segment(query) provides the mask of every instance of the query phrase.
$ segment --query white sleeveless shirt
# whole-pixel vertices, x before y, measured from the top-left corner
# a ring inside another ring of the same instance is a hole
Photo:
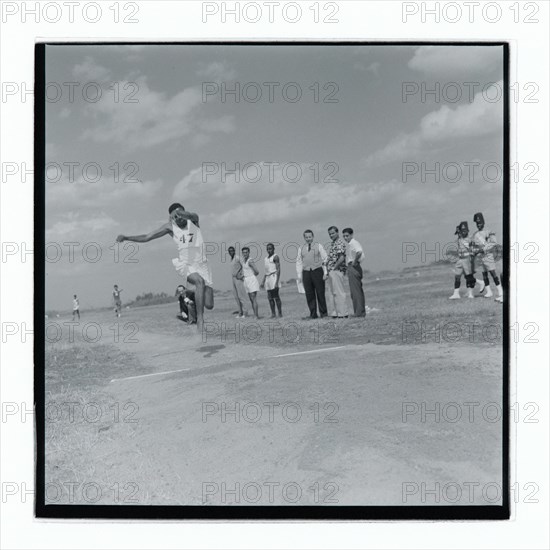
[[[256,277],[255,273],[254,272],[250,266],[249,267],[250,257],[246,262],[242,262],[243,268],[243,273],[244,277]]]
[[[187,220],[187,226],[183,229],[176,224],[172,223],[173,238],[178,248],[179,256],[179,260],[189,264],[206,262],[206,257],[204,249],[204,242],[200,228],[190,220]]]
[[[269,276],[277,273],[277,267],[274,261],[275,254],[270,257],[265,257],[264,261],[265,273],[268,277]]]

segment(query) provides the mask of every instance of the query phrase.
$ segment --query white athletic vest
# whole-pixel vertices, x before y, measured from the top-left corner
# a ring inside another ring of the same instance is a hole
[[[255,277],[255,274],[251,267],[249,266],[250,258],[247,261],[242,263],[243,267],[243,273],[244,277],[251,277],[251,276]]]
[[[176,224],[172,223],[173,238],[178,248],[179,256],[180,260],[190,264],[198,262],[205,262],[206,260],[204,249],[204,242],[200,228],[194,224],[191,220],[187,220],[187,226],[183,229]]]
[[[264,260],[265,272],[265,274],[269,276],[270,275],[276,273],[277,269],[276,265],[273,260],[275,256],[275,254],[269,258],[267,256]]]

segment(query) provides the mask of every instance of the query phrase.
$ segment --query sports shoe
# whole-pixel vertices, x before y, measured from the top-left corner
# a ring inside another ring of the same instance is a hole
[[[467,291],[467,297],[468,299],[472,299],[474,298],[473,294],[473,290],[472,288],[468,288]]]
[[[459,299],[461,298],[458,289],[455,289],[453,295],[448,299],[453,300]]]
[[[503,296],[497,296],[495,299],[495,301],[499,303],[503,303]]]
[[[483,280],[477,280],[476,278],[476,283],[480,285],[479,294],[483,293],[486,287],[486,286]]]
[[[485,298],[489,298],[493,297],[493,294],[491,289],[488,285],[487,290],[484,296]]]

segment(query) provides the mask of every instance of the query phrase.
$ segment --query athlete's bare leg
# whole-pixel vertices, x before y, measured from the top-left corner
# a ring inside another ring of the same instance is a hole
[[[205,305],[206,309],[213,309],[214,305],[214,301],[213,288],[210,286],[206,286],[205,289]]]
[[[214,304],[213,293],[213,288],[206,285],[204,279],[197,273],[193,273],[187,276],[187,281],[195,286],[195,304],[196,308],[197,330],[199,334],[202,334],[204,325],[204,308],[212,309]]]
[[[252,307],[255,318],[257,319],[259,318],[258,309],[257,299],[256,298],[257,292],[251,292],[253,293],[248,293]]]

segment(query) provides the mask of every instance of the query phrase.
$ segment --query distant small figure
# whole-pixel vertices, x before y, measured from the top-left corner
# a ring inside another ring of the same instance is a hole
[[[114,311],[116,316],[120,318],[121,316],[122,305],[121,300],[120,293],[124,290],[118,288],[118,285],[114,284],[113,297],[115,306]]]
[[[195,294],[193,291],[186,289],[184,285],[178,285],[177,289],[175,294],[178,298],[180,309],[181,318],[189,324],[196,324],[197,320],[195,302]]]
[[[79,320],[80,320],[79,303],[79,298],[78,300],[76,293],[73,298],[73,309],[72,318],[73,322],[75,320],[75,316],[77,315]]]

